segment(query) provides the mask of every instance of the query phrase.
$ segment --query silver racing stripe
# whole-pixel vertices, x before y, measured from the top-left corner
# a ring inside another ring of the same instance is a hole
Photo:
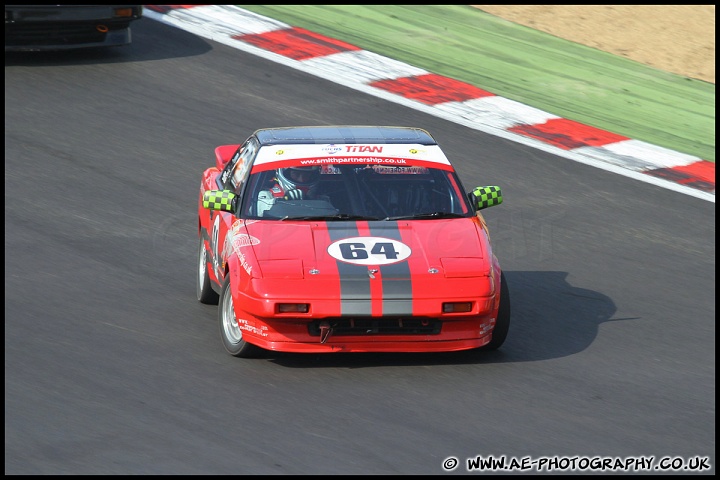
[[[340,280],[341,316],[371,315],[370,278],[367,273],[367,266],[357,265],[350,264],[342,261],[336,260]],[[327,223],[328,232],[332,242],[346,238],[359,236],[359,232],[355,223],[350,222],[334,223]]]
[[[408,261],[406,260],[392,264],[380,266],[382,282],[383,301],[382,306],[383,315],[412,315],[412,279]],[[385,222],[369,222],[371,235],[390,239],[402,242],[401,235],[398,226],[398,222],[383,221]]]

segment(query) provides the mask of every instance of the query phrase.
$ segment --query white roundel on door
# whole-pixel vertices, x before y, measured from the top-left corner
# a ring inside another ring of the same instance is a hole
[[[391,239],[379,237],[350,237],[333,242],[327,249],[328,253],[334,258],[340,261],[360,265],[385,265],[399,262],[408,258],[411,253],[411,248],[399,241]]]

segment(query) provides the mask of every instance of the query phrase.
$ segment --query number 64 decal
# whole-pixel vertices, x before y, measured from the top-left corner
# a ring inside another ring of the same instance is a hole
[[[396,240],[379,237],[352,237],[339,240],[329,245],[327,251],[334,258],[343,262],[361,265],[383,265],[395,263],[402,261],[409,257],[411,253],[411,249],[403,243]]]

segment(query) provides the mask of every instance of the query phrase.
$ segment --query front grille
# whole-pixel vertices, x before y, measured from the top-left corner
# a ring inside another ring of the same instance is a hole
[[[379,317],[375,318],[363,317],[359,318],[333,318],[313,321],[308,324],[308,333],[312,336],[320,336],[320,324],[326,321],[332,328],[332,336],[395,335],[436,335],[441,332],[442,324],[440,320],[432,318],[392,317]]]

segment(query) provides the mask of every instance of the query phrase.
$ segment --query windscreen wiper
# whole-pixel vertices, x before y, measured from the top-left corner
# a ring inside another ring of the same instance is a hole
[[[389,216],[383,219],[385,221],[404,220],[427,219],[434,219],[457,218],[463,218],[467,216],[464,214],[451,213],[438,211],[439,212],[424,213],[409,215],[393,216]]]
[[[327,215],[302,216],[298,217],[283,218],[284,221],[286,219],[291,220],[304,220],[339,221],[375,221],[380,220],[378,217],[362,215],[357,215],[342,213],[337,214]]]

